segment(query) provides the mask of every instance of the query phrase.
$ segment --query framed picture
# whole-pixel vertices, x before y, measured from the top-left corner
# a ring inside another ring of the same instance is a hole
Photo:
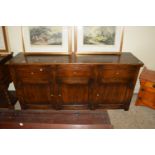
[[[82,27],[75,27],[75,38],[74,40],[75,44],[74,51],[78,54],[120,54],[122,50],[123,38],[123,33],[124,29],[123,27],[111,26],[86,26]]]
[[[0,53],[4,53],[8,52],[8,47],[6,34],[6,30],[4,26],[0,26]]]
[[[71,27],[55,26],[29,26],[25,27],[22,27],[23,41],[23,45],[25,54],[69,54],[72,52],[71,35]]]

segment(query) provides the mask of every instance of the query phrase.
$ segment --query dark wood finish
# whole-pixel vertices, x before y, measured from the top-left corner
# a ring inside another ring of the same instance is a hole
[[[140,76],[140,86],[141,84],[140,89],[138,95],[137,102],[136,100],[136,105],[140,105],[147,106],[151,108],[155,109],[155,71],[149,70],[146,68],[144,68]]]
[[[17,92],[18,97],[21,105],[23,109],[36,108],[46,108],[67,110],[88,109],[100,109],[104,108],[109,109],[115,109],[120,108],[128,110],[140,67],[144,64],[130,53],[122,53],[122,55],[88,55],[78,56],[74,55],[66,56],[25,56],[21,53],[8,62],[11,73]]]
[[[3,92],[5,91],[1,91],[0,94],[0,108],[12,108],[10,109],[14,108],[14,106],[17,101],[16,92],[14,91],[7,91],[7,95],[6,93]],[[9,97],[9,102],[11,102],[11,106],[9,103],[8,105],[8,98],[6,97]]]
[[[0,113],[0,128],[6,129],[7,128],[28,129],[32,128],[34,129],[39,128],[43,129],[47,128],[58,129],[63,128],[70,129],[68,128],[77,129],[108,129],[112,128],[108,114],[106,111],[97,111],[93,112],[87,111],[61,111],[37,110],[27,110],[21,111],[5,110],[1,110]]]
[[[12,58],[12,54],[4,54],[6,55],[2,54],[4,55],[0,55],[0,108],[13,108],[13,106],[16,102],[17,101],[16,97],[15,92],[10,91],[9,93],[8,89],[9,85],[12,81],[9,70],[8,66],[4,65],[6,62]]]

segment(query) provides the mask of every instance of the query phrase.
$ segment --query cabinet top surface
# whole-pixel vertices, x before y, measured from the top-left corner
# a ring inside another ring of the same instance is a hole
[[[120,55],[73,55],[75,54],[69,55],[25,55],[22,53],[20,53],[10,60],[7,64],[12,65],[19,65],[24,64],[22,65],[35,64],[73,64],[120,64],[137,65],[142,66],[143,64],[140,60],[130,53],[126,52],[125,52]]]
[[[155,82],[155,71],[151,70],[150,70],[145,67],[141,73],[140,78],[142,80],[150,81],[151,82]]]
[[[12,54],[7,54],[3,55],[5,54],[1,55],[0,53],[0,64],[2,64],[6,62],[7,60],[11,58]]]

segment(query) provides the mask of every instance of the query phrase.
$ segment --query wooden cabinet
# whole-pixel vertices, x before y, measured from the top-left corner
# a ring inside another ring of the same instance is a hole
[[[4,65],[8,60],[12,58],[12,54],[7,54],[3,55],[0,55],[0,108],[13,108],[13,106],[16,102],[17,100],[15,94],[15,92],[9,91],[8,90],[9,85],[12,81],[9,71],[9,70],[8,66]]]
[[[149,107],[155,109],[155,71],[147,69],[148,68],[144,68],[140,76],[140,85],[141,83],[140,89],[138,95],[137,102],[136,100],[136,105],[148,106]]]
[[[120,108],[128,110],[131,99],[138,74],[139,70],[143,63],[135,57],[130,53],[124,53],[121,55],[88,55],[78,56],[74,55],[66,56],[25,56],[21,53],[20,53],[8,63],[15,86],[17,91],[18,97],[23,109],[31,108],[47,109],[68,110],[91,109],[115,109]]]

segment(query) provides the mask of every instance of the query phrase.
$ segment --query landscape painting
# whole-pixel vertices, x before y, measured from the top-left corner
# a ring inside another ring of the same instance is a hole
[[[20,28],[22,29],[22,30],[23,48],[24,46],[23,50],[25,54],[46,54],[46,55],[51,54],[70,54],[71,52],[71,43],[68,42],[71,40],[71,28],[66,26],[24,26]]]
[[[86,45],[114,45],[115,43],[116,27],[114,26],[87,26],[83,27],[83,44]]]
[[[124,27],[118,26],[78,26],[75,30],[75,49],[76,53],[81,54],[120,54],[122,50],[123,38],[124,31]]]
[[[62,27],[60,26],[31,26],[29,27],[29,31],[30,41],[31,45],[62,45]]]

